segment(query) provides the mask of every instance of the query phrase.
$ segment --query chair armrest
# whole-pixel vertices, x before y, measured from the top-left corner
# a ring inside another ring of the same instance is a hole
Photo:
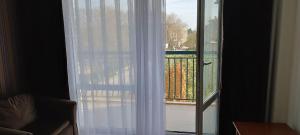
[[[15,129],[6,128],[2,127],[0,127],[0,135],[34,135],[32,133],[28,132]]]
[[[76,125],[76,114],[77,116],[76,109],[76,102],[68,100],[61,99],[47,98],[42,98],[37,100],[37,105],[38,115],[40,115],[40,116],[52,119],[56,119],[58,118],[64,120],[69,120],[72,125]]]

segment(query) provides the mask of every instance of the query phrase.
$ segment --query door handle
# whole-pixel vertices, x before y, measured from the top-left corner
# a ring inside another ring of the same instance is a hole
[[[212,64],[212,62],[204,62],[203,66],[204,64],[204,66]]]

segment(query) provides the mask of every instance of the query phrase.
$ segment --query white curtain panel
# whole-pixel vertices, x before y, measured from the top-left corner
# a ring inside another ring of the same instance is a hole
[[[68,70],[69,86],[71,99],[77,101],[78,105],[78,121],[79,133],[82,135],[162,135],[165,133],[164,102],[164,55],[165,37],[164,30],[165,4],[164,0],[62,0],[64,17]]]

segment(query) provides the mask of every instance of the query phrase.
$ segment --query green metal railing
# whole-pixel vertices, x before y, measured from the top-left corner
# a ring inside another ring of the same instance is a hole
[[[166,51],[165,60],[165,99],[168,101],[190,102],[194,102],[196,99],[196,68],[197,62],[196,51]],[[213,67],[214,63],[213,59],[209,58],[207,58],[203,61],[205,61],[205,65],[210,65],[204,67],[205,74],[203,75],[207,76],[211,76],[211,74],[215,74],[213,72]],[[211,77],[204,80],[207,80],[204,83],[206,91],[211,91],[214,79],[215,78]],[[207,92],[203,92],[205,97]]]
[[[165,97],[166,101],[185,102],[192,102],[196,101],[196,78],[197,60],[196,51],[165,51]],[[96,91],[100,93],[108,94],[112,96],[119,96],[120,92],[125,91],[132,90],[134,86],[128,84],[122,85],[118,83],[119,74],[117,74],[118,69],[111,67],[109,74],[109,83],[106,83],[102,73],[98,73],[104,70],[98,68],[95,73],[89,73],[85,73],[86,70],[91,68],[88,66],[84,66],[90,64],[82,64],[80,78],[84,80],[80,86],[83,91]],[[203,95],[204,99],[209,96],[216,90],[217,76],[217,57],[216,52],[210,51],[212,52],[204,52],[204,72],[203,74],[204,78],[203,83],[203,89],[204,87]],[[93,83],[89,82],[91,74],[93,74],[94,80],[92,81],[98,83]],[[110,61],[116,60],[112,55]],[[127,71],[131,74],[130,70]],[[114,57],[116,54],[113,54]]]

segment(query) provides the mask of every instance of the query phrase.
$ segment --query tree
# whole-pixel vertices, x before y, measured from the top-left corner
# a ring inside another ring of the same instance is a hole
[[[182,44],[188,48],[188,50],[196,50],[196,43],[197,39],[196,38],[196,33],[197,35],[196,31],[194,31],[190,29],[188,30],[188,34],[186,42],[185,42]]]
[[[168,43],[167,49],[170,50],[180,49],[185,41],[186,41],[187,37],[187,25],[175,14],[170,14],[166,16],[166,29],[167,45]]]
[[[218,18],[216,17],[213,18],[208,20],[208,24],[205,25],[205,34],[204,32],[205,36],[205,44],[211,44],[213,42],[217,42],[219,37],[219,30],[218,32],[219,27],[217,27],[219,22]]]

